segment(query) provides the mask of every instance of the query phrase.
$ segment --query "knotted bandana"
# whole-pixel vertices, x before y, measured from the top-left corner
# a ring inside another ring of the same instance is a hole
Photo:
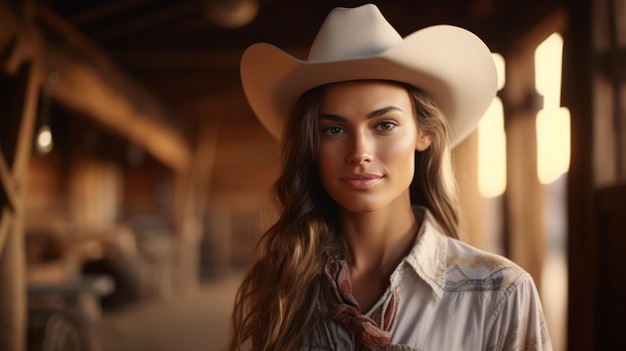
[[[390,347],[390,331],[395,320],[398,298],[395,292],[391,291],[384,303],[380,304],[373,312],[371,317],[366,316],[361,313],[360,306],[353,296],[348,263],[338,254],[331,254],[328,259],[325,270],[326,276],[332,289],[330,312],[330,317],[342,325],[355,336],[356,350],[383,350]]]

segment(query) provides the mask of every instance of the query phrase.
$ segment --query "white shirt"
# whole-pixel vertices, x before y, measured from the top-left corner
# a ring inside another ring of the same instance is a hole
[[[398,303],[394,323],[391,328],[391,350],[423,351],[484,350],[492,351],[509,350],[552,350],[538,294],[531,276],[517,265],[506,258],[479,250],[443,234],[428,211],[420,207],[419,211],[424,211],[423,222],[412,250],[401,262],[390,277],[390,285],[385,293],[366,315],[367,317],[382,304],[389,300],[389,295],[395,291]],[[341,325],[329,319],[312,332],[305,342],[304,350],[355,350],[354,335]]]

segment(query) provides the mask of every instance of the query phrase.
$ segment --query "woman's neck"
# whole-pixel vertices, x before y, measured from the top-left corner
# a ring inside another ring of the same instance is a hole
[[[342,211],[340,218],[343,234],[346,240],[348,250],[347,257],[352,273],[370,274],[371,272],[390,273],[410,250],[414,241],[419,224],[414,214],[409,200],[395,202],[384,208],[370,212],[356,214]]]

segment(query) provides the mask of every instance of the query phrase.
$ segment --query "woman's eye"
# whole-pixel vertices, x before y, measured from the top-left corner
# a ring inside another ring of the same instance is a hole
[[[395,123],[388,121],[384,121],[376,125],[376,129],[380,130],[381,131],[389,131],[395,127],[396,125]]]
[[[339,127],[333,126],[322,129],[324,130],[323,131],[323,134],[328,135],[337,135],[342,133],[343,131],[343,129]]]

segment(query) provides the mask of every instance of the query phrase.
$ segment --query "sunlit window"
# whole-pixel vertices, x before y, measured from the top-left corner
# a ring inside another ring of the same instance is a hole
[[[506,139],[504,130],[503,107],[501,100],[496,97],[479,123],[478,140],[478,167],[479,189],[482,196],[487,198],[496,197],[504,193],[506,186]]]
[[[568,171],[570,160],[570,117],[569,110],[560,106],[562,60],[563,40],[560,34],[554,33],[539,45],[535,52],[535,82],[537,92],[543,96],[543,109],[538,112],[536,121],[537,139],[537,165],[539,181],[543,184],[551,183]]]
[[[503,104],[499,97],[495,97],[487,111],[481,120],[478,127],[478,185],[480,194],[486,198],[491,198],[499,196],[504,193],[506,186],[506,139],[504,127],[504,117]],[[504,58],[500,55],[494,52],[493,56],[498,75],[498,90],[502,89],[505,83],[505,63]]]
[[[543,108],[536,115],[537,163],[538,180],[543,184],[542,190],[544,198],[542,207],[543,225],[546,249],[542,274],[542,288],[541,295],[545,308],[546,321],[552,337],[555,350],[562,350],[565,338],[566,323],[567,279],[566,238],[567,214],[566,195],[567,175],[570,159],[570,115],[568,109],[560,106],[563,40],[560,34],[556,33],[551,35],[536,48],[535,55],[535,80],[537,92],[543,96]]]
[[[541,184],[549,184],[556,180],[562,175],[568,171],[570,159],[570,114],[567,108],[562,107],[558,108],[543,109],[538,112],[536,122],[537,148],[538,177]]]

